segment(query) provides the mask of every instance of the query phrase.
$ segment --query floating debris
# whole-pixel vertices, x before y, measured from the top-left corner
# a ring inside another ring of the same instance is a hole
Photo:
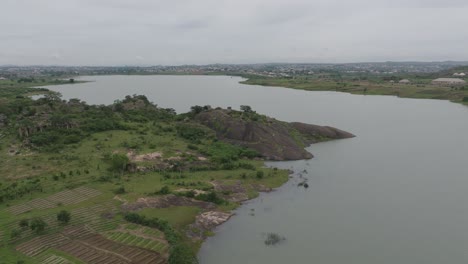
[[[285,237],[282,236],[276,233],[267,233],[267,237],[265,241],[264,240],[265,245],[269,246],[273,246],[286,240]]]

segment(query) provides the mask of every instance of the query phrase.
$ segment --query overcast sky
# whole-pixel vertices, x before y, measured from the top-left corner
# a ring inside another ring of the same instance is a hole
[[[30,64],[63,65],[168,65],[222,63],[304,62],[420,61],[468,60],[468,0],[150,0],[0,0],[0,65],[7,64],[26,65]]]

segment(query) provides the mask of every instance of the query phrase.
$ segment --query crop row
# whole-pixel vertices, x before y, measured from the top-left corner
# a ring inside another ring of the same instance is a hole
[[[7,209],[8,212],[14,215],[18,215],[35,209],[45,209],[54,208],[60,205],[60,204],[65,205],[76,204],[101,194],[101,192],[97,190],[87,187],[79,187],[72,190],[66,190],[56,193],[45,198],[38,198],[22,204],[12,206]]]
[[[36,256],[46,250],[54,246],[59,245],[70,239],[60,234],[53,234],[51,235],[46,235],[37,237],[19,245],[16,248],[16,250],[26,255],[31,257]]]
[[[66,259],[62,257],[55,255],[51,254],[53,255],[50,255],[40,262],[42,264],[68,264],[71,262]]]
[[[168,249],[168,245],[160,241],[152,239],[137,236],[132,234],[121,232],[114,231],[107,234],[106,235],[108,238],[114,241],[127,245],[143,248],[161,253],[165,253]]]

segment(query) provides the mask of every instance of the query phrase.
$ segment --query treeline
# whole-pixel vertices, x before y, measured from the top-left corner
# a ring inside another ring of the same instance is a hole
[[[173,120],[176,114],[173,109],[165,109],[159,108],[148,100],[145,96],[140,95],[128,96],[123,100],[109,106],[99,105],[89,105],[77,99],[72,99],[68,101],[61,100],[59,96],[55,94],[48,94],[41,98],[36,100],[25,97],[16,98],[8,101],[0,107],[2,111],[8,118],[9,129],[18,135],[22,140],[26,139],[32,146],[45,151],[54,151],[68,144],[76,143],[93,133],[112,130],[125,130],[130,129],[127,124],[129,122],[145,123],[150,121],[157,122],[168,121]]]
[[[3,186],[4,183],[0,183],[0,203],[11,200],[14,200],[36,191],[42,191],[43,189],[39,179],[35,178],[37,179],[32,179],[20,180],[7,185]]]

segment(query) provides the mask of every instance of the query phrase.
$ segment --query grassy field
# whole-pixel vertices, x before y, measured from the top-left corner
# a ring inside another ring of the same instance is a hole
[[[294,78],[280,78],[252,77],[242,83],[246,84],[268,86],[284,87],[303,90],[314,91],[335,91],[355,94],[372,95],[389,95],[407,98],[436,99],[447,100],[458,103],[468,104],[468,87],[444,87],[431,84],[431,78],[425,77],[414,77],[412,84],[406,84],[392,83],[376,78],[366,78],[366,80],[359,80],[359,78],[346,78],[338,79],[328,78],[308,77],[301,76]]]

